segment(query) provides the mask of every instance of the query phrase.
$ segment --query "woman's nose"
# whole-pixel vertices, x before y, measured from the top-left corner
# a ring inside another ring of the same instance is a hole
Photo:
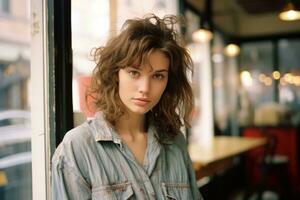
[[[148,77],[142,77],[144,78],[140,79],[138,89],[139,87],[139,93],[143,93],[147,94],[149,92],[150,88],[150,81]]]

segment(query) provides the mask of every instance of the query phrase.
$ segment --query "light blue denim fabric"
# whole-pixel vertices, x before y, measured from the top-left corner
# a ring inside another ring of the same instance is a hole
[[[194,173],[189,156],[186,149],[185,137],[181,134],[173,141],[163,145],[159,143],[154,136],[155,132],[154,128],[150,127],[147,132],[148,136],[147,147],[143,167],[139,164],[125,143],[123,143],[116,131],[104,121],[101,113],[97,113],[95,119],[88,121],[68,132],[61,143],[56,150],[52,160],[52,195],[54,200],[86,200],[90,199],[97,200],[123,200],[127,199],[150,200],[158,199],[195,200],[202,199],[197,187]]]

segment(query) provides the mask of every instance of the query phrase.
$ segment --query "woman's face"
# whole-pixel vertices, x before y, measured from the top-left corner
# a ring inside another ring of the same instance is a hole
[[[127,111],[130,113],[141,115],[145,114],[156,105],[159,101],[166,87],[168,80],[169,60],[164,53],[159,50],[155,50],[150,54],[149,59],[147,63],[140,66],[129,66],[119,70],[118,76],[119,80],[119,95],[121,100],[126,107]]]

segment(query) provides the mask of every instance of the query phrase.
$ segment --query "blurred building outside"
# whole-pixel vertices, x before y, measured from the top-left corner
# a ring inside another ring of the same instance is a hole
[[[30,0],[21,1],[15,0],[1,0],[0,3],[0,90],[0,172],[2,175],[0,179],[0,199],[7,200],[28,199],[32,199],[31,188],[31,144],[30,115],[30,33]]]

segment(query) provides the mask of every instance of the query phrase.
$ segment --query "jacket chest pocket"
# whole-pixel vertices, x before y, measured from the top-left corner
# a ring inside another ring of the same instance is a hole
[[[92,189],[92,200],[126,200],[130,199],[133,195],[133,191],[132,186],[130,182],[125,182],[123,183],[113,184],[109,185],[105,185],[95,188]]]
[[[163,195],[165,200],[176,200],[187,199],[191,199],[191,193],[189,184],[181,183],[169,183],[163,182],[162,185]]]

